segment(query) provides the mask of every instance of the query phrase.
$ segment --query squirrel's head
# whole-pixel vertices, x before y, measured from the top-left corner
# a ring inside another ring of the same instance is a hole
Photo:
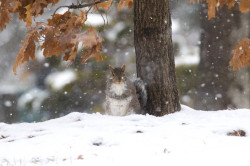
[[[112,82],[117,84],[121,84],[122,83],[126,80],[125,69],[126,66],[124,64],[120,67],[115,67],[115,68],[110,65],[109,66],[110,72],[111,70],[112,78]]]

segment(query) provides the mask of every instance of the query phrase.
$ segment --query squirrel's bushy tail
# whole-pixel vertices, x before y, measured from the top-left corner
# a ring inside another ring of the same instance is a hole
[[[141,106],[142,111],[143,115],[145,113],[145,109],[147,102],[147,93],[146,89],[145,84],[140,78],[136,78],[133,82],[136,89],[137,96]]]

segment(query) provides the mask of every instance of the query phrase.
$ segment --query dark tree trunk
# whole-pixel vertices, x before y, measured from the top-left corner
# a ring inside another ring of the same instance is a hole
[[[207,19],[207,7],[206,3],[203,3],[201,9],[201,24],[202,32],[201,36],[200,57],[200,62],[198,66],[197,74],[199,78],[197,88],[197,93],[195,98],[194,107],[195,109],[210,110],[215,110],[226,109],[229,107],[234,107],[231,99],[229,95],[229,91],[230,85],[233,81],[232,73],[229,70],[229,61],[231,57],[230,54],[232,47],[231,34],[236,25],[238,25],[239,15],[235,9],[229,9],[225,6],[217,10],[216,17],[210,20]]]
[[[136,56],[136,64],[138,77],[140,77],[146,84],[148,96],[148,100],[146,108],[147,113],[157,116],[162,116],[166,114],[172,113],[180,110],[180,106],[176,82],[175,69],[172,40],[171,21],[169,6],[169,0],[134,0],[134,22],[135,26],[134,35],[135,46]]]

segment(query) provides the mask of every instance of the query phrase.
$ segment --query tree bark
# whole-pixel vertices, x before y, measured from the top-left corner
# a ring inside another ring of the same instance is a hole
[[[237,9],[229,9],[225,6],[216,11],[216,17],[209,20],[207,18],[207,5],[204,1],[201,7],[201,25],[202,31],[201,36],[200,57],[200,61],[197,72],[198,80],[197,91],[194,104],[194,109],[211,110],[217,110],[226,109],[229,107],[234,107],[232,100],[229,95],[230,86],[233,81],[232,73],[229,69],[230,51],[231,53],[232,47],[231,34],[236,25],[239,25],[238,21],[240,20],[238,14]]]
[[[146,107],[146,112],[152,115],[158,116],[162,116],[166,114],[172,113],[180,110],[180,106],[176,82],[175,69],[172,40],[171,19],[169,7],[169,0],[135,0],[134,3],[134,40],[136,55],[136,61],[137,75],[146,83],[146,87],[148,95],[148,101]]]

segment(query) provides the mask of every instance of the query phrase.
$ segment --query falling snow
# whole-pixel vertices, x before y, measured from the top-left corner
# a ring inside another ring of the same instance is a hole
[[[4,100],[4,105],[7,107],[11,107],[12,106],[12,102],[8,100],[6,100],[5,102]]]

